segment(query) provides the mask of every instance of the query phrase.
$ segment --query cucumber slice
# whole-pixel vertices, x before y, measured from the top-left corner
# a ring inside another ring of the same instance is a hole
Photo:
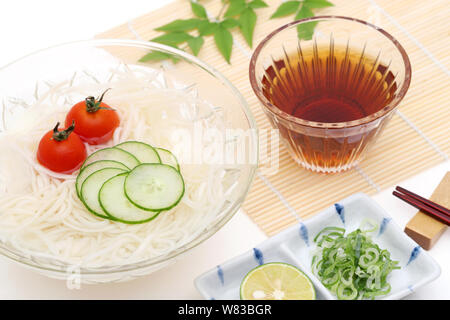
[[[164,164],[142,164],[131,170],[125,180],[124,188],[126,197],[136,206],[144,210],[157,211],[167,210],[175,206],[181,199],[184,194],[185,187],[183,179],[180,173],[174,167]]]
[[[129,224],[137,224],[147,222],[155,218],[160,212],[153,212],[141,209],[132,204],[125,195],[124,190],[124,183],[128,173],[123,173],[109,179],[104,183],[99,192],[99,202],[105,213],[116,221],[117,221]]]
[[[136,157],[141,163],[161,163],[161,161],[157,151],[150,145],[142,142],[134,141],[127,141],[114,146],[117,148],[121,149],[130,153]]]
[[[99,191],[105,182],[111,178],[117,175],[125,172],[125,170],[117,168],[104,168],[93,173],[86,178],[81,187],[80,198],[88,210],[95,215],[104,218],[111,219],[103,210],[100,205],[98,198]]]
[[[80,195],[81,186],[87,177],[94,172],[104,168],[117,168],[129,171],[129,168],[123,164],[117,161],[111,160],[100,160],[91,163],[84,167],[78,175],[75,183],[77,194]]]
[[[173,153],[168,150],[161,148],[155,148],[161,160],[161,163],[169,165],[180,171],[180,167],[177,159],[173,154]]]
[[[123,164],[129,168],[132,169],[137,166],[140,162],[136,158],[136,157],[128,152],[121,149],[116,148],[107,148],[101,149],[91,154],[85,161],[82,166],[82,169],[91,163],[101,160],[112,160],[117,161]]]

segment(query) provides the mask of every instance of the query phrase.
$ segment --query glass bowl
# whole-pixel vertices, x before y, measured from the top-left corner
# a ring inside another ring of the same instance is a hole
[[[278,28],[261,41],[252,55],[249,71],[251,85],[273,127],[279,130],[282,139],[293,159],[301,166],[312,171],[322,173],[336,173],[353,168],[361,162],[388,123],[399,104],[407,93],[411,79],[411,65],[407,53],[400,43],[384,30],[367,22],[350,17],[334,16],[317,16],[292,22]],[[313,29],[310,35],[299,40],[298,34]]]
[[[258,139],[255,121],[242,95],[226,78],[213,68],[195,57],[176,49],[155,43],[129,40],[91,40],[63,44],[38,51],[15,61],[0,69],[0,135],[8,132],[11,119],[16,114],[26,111],[27,106],[37,99],[37,93],[41,87],[63,80],[72,81],[76,74],[77,82],[102,82],[111,77],[111,70],[120,66],[130,68],[160,70],[163,77],[162,81],[168,86],[182,86],[209,104],[223,119],[222,125],[214,129],[223,134],[227,131],[240,132],[245,135],[245,145],[238,136],[225,140],[233,156],[236,152],[234,147],[240,147],[241,156],[240,161],[217,163],[223,170],[225,176],[232,174],[232,183],[227,182],[227,191],[214,209],[214,217],[194,238],[165,254],[127,264],[101,266],[97,267],[83,266],[77,267],[62,260],[37,254],[29,250],[24,251],[11,244],[7,237],[0,234],[0,253],[16,262],[48,277],[60,279],[70,279],[83,283],[99,283],[125,281],[151,273],[172,263],[184,253],[195,247],[218,231],[237,211],[244,200],[252,181],[257,166],[258,150]],[[150,52],[164,55],[171,59],[160,61],[139,62],[140,58]]]

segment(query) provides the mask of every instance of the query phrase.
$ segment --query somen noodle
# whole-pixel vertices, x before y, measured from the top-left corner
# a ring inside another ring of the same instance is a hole
[[[182,129],[191,131],[194,126],[200,124],[205,127],[223,127],[223,119],[214,112],[214,106],[198,98],[194,86],[187,86],[173,81],[169,83],[163,71],[148,69],[131,69],[124,64],[111,72],[110,78],[103,82],[88,74],[75,74],[73,78],[57,83],[47,83],[48,90],[41,94],[42,84],[36,90],[36,101],[32,103],[19,115],[12,115],[5,131],[0,133],[0,238],[19,250],[37,256],[57,259],[65,263],[91,267],[111,266],[131,263],[166,254],[194,239],[218,216],[224,196],[223,174],[221,166],[216,164],[189,164],[180,159],[181,171],[185,180],[186,188],[184,197],[176,207],[162,213],[151,222],[135,225],[129,225],[100,218],[88,212],[78,198],[74,186],[77,172],[71,175],[53,173],[36,162],[36,151],[40,138],[58,122],[64,123],[64,117],[73,104],[91,95],[99,95],[106,89],[111,88],[105,96],[104,101],[118,112],[121,122],[111,141],[101,146],[87,146],[88,153],[129,140],[137,140],[170,150],[176,149],[176,142],[171,139],[174,131]],[[219,141],[208,141],[213,144]]]

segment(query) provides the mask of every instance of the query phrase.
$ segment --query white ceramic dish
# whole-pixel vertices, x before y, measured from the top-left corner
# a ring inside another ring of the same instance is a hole
[[[222,264],[198,277],[195,281],[195,285],[201,294],[207,299],[239,299],[239,288],[242,280],[249,270],[261,264],[269,262],[285,262],[297,266],[309,276],[315,286],[317,294],[317,299],[337,299],[334,295],[320,283],[311,271],[312,250],[316,247],[312,240],[319,231],[328,226],[346,227],[346,234],[358,228],[363,220],[368,218],[374,220],[379,226],[372,239],[381,247],[390,250],[392,260],[397,260],[401,269],[392,271],[388,279],[392,287],[390,293],[379,299],[399,299],[413,292],[422,286],[438,278],[440,274],[440,268],[433,258],[410,238],[404,232],[378,204],[365,194],[359,193],[347,198],[326,209],[318,214],[268,239],[255,248]]]

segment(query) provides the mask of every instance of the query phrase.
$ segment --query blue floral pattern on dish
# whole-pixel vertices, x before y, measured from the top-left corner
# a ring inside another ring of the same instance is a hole
[[[220,281],[222,285],[222,287],[225,283],[224,278],[224,274],[223,270],[219,264],[217,267],[217,274]]]
[[[255,259],[258,263],[260,265],[264,264],[264,259],[262,251],[256,248],[253,248],[254,254]]]
[[[384,232],[385,231],[388,224],[391,220],[391,218],[387,218],[385,217],[380,224],[378,235],[379,236],[381,236]]]
[[[408,261],[406,265],[407,266],[417,258],[421,250],[421,247],[419,246],[415,246],[417,247],[414,247],[411,253]]]
[[[303,222],[300,222],[300,226],[299,231],[300,236],[305,242],[308,247],[309,245],[309,239],[308,230],[306,226]]]
[[[344,225],[345,225],[344,207],[344,206],[338,203],[335,203],[334,206],[339,217]]]

